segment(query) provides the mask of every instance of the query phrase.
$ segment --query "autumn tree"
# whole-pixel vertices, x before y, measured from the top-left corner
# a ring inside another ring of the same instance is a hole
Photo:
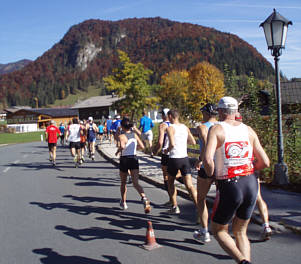
[[[187,116],[187,109],[188,85],[188,72],[184,70],[182,71],[175,71],[177,70],[164,74],[161,78],[161,83],[160,81],[161,89],[159,90],[160,102],[160,106],[168,108],[176,108],[179,112],[181,116]]]
[[[201,115],[200,108],[207,103],[217,103],[220,98],[224,96],[225,92],[224,85],[224,77],[222,72],[217,68],[213,65],[205,61],[199,63],[190,69],[188,73],[189,83],[189,88],[188,92],[187,103],[188,111],[190,115],[190,119],[195,120],[201,120]]]
[[[108,90],[114,92],[118,97],[122,98],[117,104],[118,108],[125,113],[129,113],[132,119],[136,118],[142,113],[145,108],[154,108],[157,98],[152,95],[152,86],[148,84],[152,71],[145,68],[142,63],[132,63],[130,59],[126,53],[118,49],[119,58],[120,62],[119,67],[113,69],[113,74],[108,76],[103,79],[106,87]]]

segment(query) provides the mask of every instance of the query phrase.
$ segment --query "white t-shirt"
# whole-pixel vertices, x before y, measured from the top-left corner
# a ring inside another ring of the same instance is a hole
[[[79,124],[71,124],[69,127],[69,132],[68,141],[71,142],[80,142],[80,132],[81,128]]]

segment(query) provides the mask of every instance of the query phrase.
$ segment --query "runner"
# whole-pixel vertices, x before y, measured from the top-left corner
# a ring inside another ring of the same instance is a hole
[[[88,119],[89,122],[86,124],[87,136],[88,145],[89,157],[90,158],[91,158],[93,162],[95,159],[95,149],[96,135],[98,131],[98,129],[96,125],[93,121],[93,117],[90,116]]]
[[[60,133],[60,142],[62,146],[65,145],[65,127],[63,123],[61,123],[59,127]]]
[[[218,104],[218,111],[221,122],[211,128],[208,135],[204,158],[204,166],[207,176],[215,175],[217,187],[217,194],[215,202],[215,209],[212,215],[212,232],[222,248],[238,263],[250,264],[251,255],[250,244],[247,235],[247,229],[249,221],[256,203],[258,188],[257,180],[254,174],[254,170],[259,170],[269,166],[269,159],[261,145],[257,136],[253,129],[239,122],[235,121],[235,115],[238,109],[238,105],[237,100],[231,97],[223,97]],[[228,229],[230,221],[232,224],[232,230],[235,240],[230,235]]]
[[[260,235],[260,240],[264,241],[269,240],[272,234],[272,230],[270,227],[269,223],[269,219],[268,208],[266,203],[263,199],[261,194],[260,185],[259,173],[255,172],[256,178],[257,176],[258,186],[258,194],[256,204],[258,208],[263,224],[262,225],[262,231]],[[238,111],[235,116],[235,120],[242,122],[242,117],[240,113]]]
[[[147,117],[145,112],[143,112],[143,116],[140,120],[140,124],[139,129],[143,128],[142,129],[142,135],[141,137],[144,143],[149,146],[149,149],[151,157],[153,157],[152,145],[153,135],[152,130],[151,130],[154,126],[154,125],[151,119],[148,116]]]
[[[120,115],[116,115],[115,117],[115,121],[113,121],[111,128],[111,129],[113,136],[114,142],[117,146],[118,142],[118,138],[120,131],[121,118]]]
[[[70,143],[70,151],[73,158],[74,156],[75,167],[78,167],[80,163],[80,156],[81,158],[80,151],[80,136],[82,132],[79,122],[77,118],[73,118],[72,123],[69,127],[67,131],[68,142]]]
[[[49,154],[49,161],[52,162],[53,166],[57,165],[56,164],[56,153],[57,139],[59,134],[60,136],[60,131],[55,125],[55,123],[52,119],[50,122],[50,127],[49,125],[46,129],[45,137],[47,142],[48,142]]]
[[[218,122],[216,118],[218,114],[217,109],[217,105],[209,103],[200,109],[202,111],[203,119],[204,123],[203,123],[197,127],[199,137],[200,151],[199,161],[195,164],[198,171],[197,184],[197,193],[198,209],[200,221],[200,225],[201,225],[199,230],[194,232],[193,237],[197,240],[202,243],[206,243],[211,241],[210,236],[208,229],[208,210],[206,204],[206,197],[210,189],[211,184],[213,183],[213,179],[207,176],[204,169],[202,162],[204,154],[204,150],[207,140],[207,135],[210,128],[211,127]]]
[[[179,214],[180,210],[177,204],[176,195],[176,190],[174,182],[179,169],[183,177],[185,186],[194,202],[197,206],[197,193],[192,183],[191,170],[189,159],[187,153],[187,143],[194,145],[196,144],[195,140],[187,126],[179,122],[179,113],[175,110],[170,110],[168,113],[168,117],[171,123],[167,130],[169,141],[169,147],[165,150],[165,154],[170,153],[168,163],[168,167],[167,169],[169,177],[168,178],[168,188],[171,195],[173,207],[170,209],[170,213]]]
[[[102,122],[101,122],[98,127],[98,137],[100,141],[101,142],[102,142],[104,133],[104,126]]]
[[[84,157],[85,153],[86,145],[87,134],[86,127],[83,121],[80,121],[81,132],[80,137],[80,164],[82,164],[82,162],[85,162],[85,158]]]
[[[162,150],[161,157],[161,167],[163,175],[164,185],[165,189],[167,192],[169,196],[169,201],[164,204],[166,206],[172,206],[172,202],[171,195],[168,188],[168,174],[167,169],[169,156],[169,152],[165,152],[169,145],[169,142],[167,133],[167,129],[170,125],[170,122],[168,117],[168,113],[169,109],[168,108],[164,108],[161,113],[162,115],[163,122],[159,125],[159,128],[158,141],[156,146],[154,152],[157,155],[160,150]]]
[[[107,121],[106,120],[106,124],[107,132],[106,130],[107,134],[107,138],[110,142],[112,145],[112,130],[111,132],[112,121],[111,117],[109,114]]]
[[[128,170],[130,171],[131,176],[134,188],[135,188],[141,197],[141,200],[144,206],[145,213],[149,213],[151,210],[150,201],[147,199],[143,189],[139,184],[138,180],[139,176],[139,164],[138,159],[136,155],[137,144],[144,150],[144,146],[142,142],[135,132],[130,129],[134,126],[133,125],[128,118],[124,118],[121,122],[121,126],[124,133],[120,134],[118,137],[119,146],[117,151],[116,156],[120,153],[121,154],[119,167],[120,171],[120,175],[121,183],[120,190],[121,194],[120,207],[125,211],[128,207],[126,203],[126,195],[127,189],[126,185]]]

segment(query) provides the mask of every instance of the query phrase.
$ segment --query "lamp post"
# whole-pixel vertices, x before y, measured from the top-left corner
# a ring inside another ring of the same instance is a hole
[[[287,166],[284,161],[283,137],[282,130],[282,118],[281,101],[280,78],[278,63],[281,52],[285,47],[285,43],[287,34],[288,25],[292,25],[292,22],[288,20],[282,16],[274,9],[273,13],[259,26],[263,27],[266,40],[268,47],[271,51],[272,56],[274,57],[275,65],[275,78],[276,86],[277,108],[278,134],[278,162],[275,166],[275,170],[273,183],[278,184],[287,184],[289,183],[287,171]]]

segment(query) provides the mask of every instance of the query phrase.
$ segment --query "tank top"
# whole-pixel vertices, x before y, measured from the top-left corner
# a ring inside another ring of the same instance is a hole
[[[71,142],[80,142],[80,132],[81,128],[79,124],[71,124],[69,127],[69,132],[68,141]]]
[[[172,125],[169,125],[173,127],[175,132],[174,135],[175,144],[174,148],[170,151],[170,158],[184,158],[188,156],[187,153],[187,142],[188,134],[187,127],[183,124],[170,124]]]
[[[163,141],[162,152],[163,154],[165,149],[166,150],[169,146],[169,139],[167,133],[167,131],[165,131]],[[164,122],[167,126],[168,127],[170,126],[170,122],[168,121],[164,121],[163,124]],[[169,151],[168,153],[165,155],[169,155]]]
[[[205,125],[207,128],[209,132],[209,130],[213,125],[214,125],[218,123],[217,121],[216,123],[210,122],[209,121],[202,124]],[[203,141],[200,139],[199,138],[200,153],[201,153],[203,146],[204,148],[203,144]],[[204,164],[202,163],[201,167],[204,168]]]
[[[220,122],[220,125],[223,127],[225,135],[225,140],[222,146],[216,150],[214,159],[215,165],[215,175],[217,180],[226,179],[232,178],[236,176],[245,176],[254,173],[253,160],[253,148],[249,140],[248,127],[243,123],[237,126],[232,126],[225,122]]]
[[[202,124],[205,125],[207,128],[209,132],[210,127],[211,127],[217,123],[208,122],[206,122]],[[200,154],[203,147],[203,143],[201,139],[199,139],[200,152]]]
[[[135,136],[135,132],[131,132],[129,133],[124,133],[128,140],[126,144],[125,149],[122,150],[121,156],[131,156],[136,155],[137,141],[137,140]]]
[[[95,139],[96,138],[96,134],[94,130],[93,129],[93,124],[90,124],[89,122],[88,135],[88,139],[91,140]]]

